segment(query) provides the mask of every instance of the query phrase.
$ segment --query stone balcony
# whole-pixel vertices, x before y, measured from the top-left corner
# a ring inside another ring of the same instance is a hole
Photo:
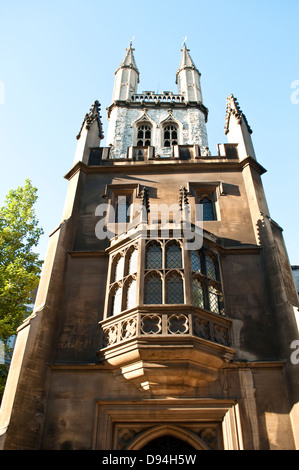
[[[103,334],[102,347],[98,352],[99,361],[108,368],[119,369],[123,377],[134,382],[139,388],[151,391],[155,396],[168,393],[181,395],[204,383],[216,380],[219,370],[227,362],[233,360],[234,352],[231,346],[231,321],[222,316],[190,306],[183,305],[177,306],[165,306],[155,309],[147,307],[136,308],[100,322]]]

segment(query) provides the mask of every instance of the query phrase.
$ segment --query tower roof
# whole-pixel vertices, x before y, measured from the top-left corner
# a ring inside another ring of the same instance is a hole
[[[185,42],[182,50],[181,48],[182,53],[178,71],[177,72],[177,76],[179,72],[186,68],[190,68],[197,71],[199,74],[200,76],[200,73],[196,67],[189,53],[189,51],[191,50],[187,49]]]
[[[133,68],[138,74],[139,76],[139,71],[136,64],[133,52],[135,49],[132,48],[132,41],[130,41],[129,48],[126,49],[126,53],[124,58],[119,67],[117,70],[117,71],[121,68]]]

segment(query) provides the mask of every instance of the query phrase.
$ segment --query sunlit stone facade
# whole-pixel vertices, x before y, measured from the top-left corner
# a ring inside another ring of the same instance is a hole
[[[298,396],[299,384],[296,348],[298,341],[297,313],[298,299],[280,227],[270,216],[261,180],[265,170],[255,155],[248,122],[233,94],[227,98],[225,129],[228,142],[219,145],[217,154],[211,154],[206,131],[208,112],[202,101],[200,75],[184,43],[176,77],[178,88],[176,92],[138,92],[139,74],[131,43],[115,76],[112,104],[107,110],[108,136],[104,147],[99,102],[95,102],[85,117],[77,137],[78,142],[73,165],[66,175],[68,190],[61,222],[49,236],[49,247],[33,312],[19,329],[0,415],[0,444],[2,449],[139,450],[188,454],[197,450],[237,450],[298,449]]]

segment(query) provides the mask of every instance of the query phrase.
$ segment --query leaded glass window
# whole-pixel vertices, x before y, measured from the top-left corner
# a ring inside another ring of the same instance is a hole
[[[183,281],[182,276],[178,273],[174,272],[167,276],[166,281],[166,303],[171,304],[180,304],[184,303],[184,296]]]
[[[111,309],[112,311],[112,315],[116,315],[120,313],[121,311],[121,305],[122,293],[122,289],[121,287],[117,287],[112,298],[112,305]]]
[[[128,309],[132,308],[136,306],[136,281],[134,278],[130,283],[127,289],[127,297],[126,308]]]
[[[162,249],[160,244],[158,243],[151,243],[151,244],[147,246],[146,253],[146,269],[161,269],[162,267]]]
[[[214,260],[208,255],[206,255],[206,274],[209,279],[211,279],[216,280],[216,268]]]
[[[145,277],[145,304],[162,304],[162,280],[159,274],[157,273],[152,273]]]
[[[200,200],[200,204],[202,211],[202,220],[205,221],[211,221],[215,220],[214,212],[213,201],[207,197],[204,197],[204,198]]]
[[[182,257],[181,248],[179,244],[175,243],[171,243],[167,245],[166,252],[166,267],[167,269],[171,269],[182,268]]]
[[[129,258],[128,267],[128,274],[132,274],[137,272],[138,262],[138,253],[137,249],[134,249],[131,253]]]
[[[116,265],[115,268],[115,281],[117,281],[123,278],[124,268],[124,258],[122,255],[118,260]]]
[[[219,304],[219,293],[215,287],[210,285],[209,288],[209,306],[211,311],[218,314],[220,313]]]
[[[192,250],[191,253],[191,257],[192,271],[195,272],[201,272],[201,260],[200,256],[198,252],[194,250]]]
[[[195,278],[194,277],[192,285],[193,291],[193,305],[200,308],[204,308],[204,297],[203,288],[202,284],[199,279]]]

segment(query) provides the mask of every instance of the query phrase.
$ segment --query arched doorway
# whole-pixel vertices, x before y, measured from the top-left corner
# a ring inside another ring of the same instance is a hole
[[[143,447],[139,450],[149,453],[154,453],[152,454],[158,453],[162,454],[165,453],[187,453],[194,452],[196,449],[185,441],[171,435],[164,435],[156,438],[149,442]]]
[[[147,430],[140,435],[128,446],[127,450],[141,450],[150,453],[150,452],[157,453],[157,452],[166,453],[171,451],[185,453],[193,452],[196,450],[209,450],[209,448],[199,437],[191,431],[185,428],[169,424],[167,425],[156,426]]]

